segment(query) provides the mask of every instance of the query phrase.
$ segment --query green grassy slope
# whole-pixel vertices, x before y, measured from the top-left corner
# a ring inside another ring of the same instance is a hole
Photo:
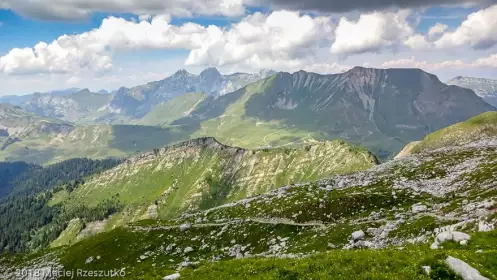
[[[465,144],[480,139],[497,135],[497,112],[487,112],[472,118],[464,122],[458,123],[430,134],[421,141],[410,144],[404,152],[405,155],[414,153],[419,153],[437,149],[439,148]]]
[[[67,97],[71,99],[77,102],[77,103],[80,108],[89,112],[95,111],[104,106],[109,102],[111,96],[108,94],[102,94],[91,92],[88,90],[83,90],[72,94]]]
[[[193,110],[195,109],[196,105],[204,99],[206,95],[202,93],[188,93],[183,95],[176,97],[166,102],[160,104],[153,108],[152,111],[147,114],[135,123],[137,124],[148,125],[155,125],[162,126],[167,125],[176,120],[186,116]]]

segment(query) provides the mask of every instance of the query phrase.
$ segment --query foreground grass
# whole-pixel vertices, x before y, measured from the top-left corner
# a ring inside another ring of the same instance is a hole
[[[497,279],[495,275],[497,255],[497,251],[491,251],[478,254],[464,250],[433,251],[425,247],[412,247],[410,248],[396,248],[381,250],[338,250],[299,259],[260,258],[224,261],[216,263],[209,263],[196,269],[189,268],[181,272],[182,279],[293,279],[460,279],[443,264],[443,260],[449,255],[460,258],[475,266],[484,275],[490,279]],[[426,265],[432,267],[432,273],[428,277],[421,267]]]

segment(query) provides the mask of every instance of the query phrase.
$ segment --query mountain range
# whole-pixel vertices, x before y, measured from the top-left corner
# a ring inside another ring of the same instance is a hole
[[[470,90],[454,86],[445,85],[435,76],[417,69],[374,69],[357,67],[341,74],[323,75],[301,71],[294,73],[280,73],[218,98],[205,98],[185,117],[172,122],[173,125],[194,125],[199,127],[196,136],[211,135],[229,143],[244,146],[276,146],[305,141],[309,139],[321,140],[338,138],[363,145],[382,157],[398,152],[408,142],[420,139],[431,132],[487,111],[496,109],[485,102]]]
[[[231,75],[222,75],[214,68],[209,68],[196,75],[181,70],[163,80],[132,88],[122,88],[112,94],[102,93],[93,93],[86,89],[62,94],[34,94],[18,108],[43,118],[59,119],[73,128],[57,133],[17,137],[16,141],[9,140],[0,154],[1,158],[15,160],[26,158],[35,163],[43,163],[63,160],[75,155],[86,155],[97,158],[109,156],[123,156],[188,139],[210,136],[228,144],[245,148],[296,147],[319,141],[341,139],[367,148],[383,159],[393,157],[409,142],[421,139],[432,132],[485,112],[496,110],[469,89],[444,84],[435,76],[418,69],[377,69],[356,67],[341,74],[323,75],[301,71],[292,74],[283,72],[265,71],[255,74],[236,73]]]
[[[71,94],[81,90],[82,89],[76,88],[70,88],[66,89],[60,90],[55,90],[43,93],[37,93],[22,95],[11,95],[1,96],[0,99],[0,103],[7,103],[13,105],[19,106],[30,100],[35,95],[42,95],[63,96],[69,95]]]
[[[204,93],[213,97],[221,96],[239,89],[246,85],[268,77],[276,72],[269,70],[263,70],[256,74],[237,73],[229,75],[221,75],[217,69],[213,68],[207,68],[198,75],[192,74],[183,69],[178,71],[166,79],[131,88],[121,88],[116,92],[106,108],[105,111],[111,114],[115,114],[127,116],[134,118],[142,117],[151,111],[157,105],[187,93]]]

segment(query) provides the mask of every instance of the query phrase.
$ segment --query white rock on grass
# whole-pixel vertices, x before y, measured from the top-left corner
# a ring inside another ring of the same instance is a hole
[[[478,225],[478,231],[481,232],[486,232],[491,231],[495,229],[495,226],[493,224],[489,224],[483,221],[480,221]]]
[[[365,237],[365,233],[361,230],[357,231],[356,231],[351,234],[352,240],[355,241],[361,240]]]
[[[469,241],[471,237],[469,236],[471,235],[462,232],[458,232],[454,231],[456,232],[452,232],[453,240],[456,242]]]
[[[181,232],[188,230],[191,226],[191,224],[187,223],[185,223],[180,226],[180,231],[183,231]]]
[[[430,247],[432,249],[438,249],[440,244],[445,243],[443,242],[454,240],[452,241],[458,242],[462,245],[467,245],[471,237],[468,234],[460,232],[455,231],[449,232],[451,231],[443,231],[445,232],[441,232],[436,236],[435,241]]]
[[[479,207],[482,207],[486,209],[492,209],[493,207],[496,203],[496,202],[492,200],[493,201],[486,201],[479,205]]]
[[[191,247],[186,247],[183,252],[184,252],[185,254],[193,251],[195,250]]]
[[[461,260],[450,256],[449,255],[445,261],[445,262],[451,270],[453,270],[456,274],[460,276],[465,280],[487,280],[489,279],[485,277],[480,274],[479,271],[472,267],[468,264]]]
[[[178,279],[182,276],[178,273],[174,273],[176,274],[172,274],[164,277],[163,279],[166,280],[173,280]]]
[[[429,266],[422,266],[422,268],[426,275],[429,276],[431,271],[431,267]]]
[[[466,233],[454,231],[450,232],[448,231],[447,231],[439,233],[436,237],[436,242],[441,243],[452,240],[456,242],[467,241],[471,239],[470,235],[466,234]]]
[[[437,235],[436,238],[436,242],[438,243],[442,243],[453,239],[453,236],[451,232],[445,231],[447,232],[442,232]]]
[[[422,204],[415,204],[411,206],[412,213],[416,213],[425,212],[427,210],[427,206]]]

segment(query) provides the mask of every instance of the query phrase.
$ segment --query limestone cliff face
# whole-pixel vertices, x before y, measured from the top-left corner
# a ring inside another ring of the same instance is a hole
[[[130,158],[122,164],[91,179],[72,193],[68,202],[69,206],[84,201],[93,206],[106,199],[118,198],[121,203],[131,208],[144,210],[152,204],[157,204],[159,217],[172,217],[184,211],[215,206],[265,192],[284,185],[321,179],[336,174],[341,174],[366,169],[378,163],[376,158],[369,152],[340,141],[326,142],[308,146],[304,149],[247,150],[222,144],[212,138],[199,138]]]

